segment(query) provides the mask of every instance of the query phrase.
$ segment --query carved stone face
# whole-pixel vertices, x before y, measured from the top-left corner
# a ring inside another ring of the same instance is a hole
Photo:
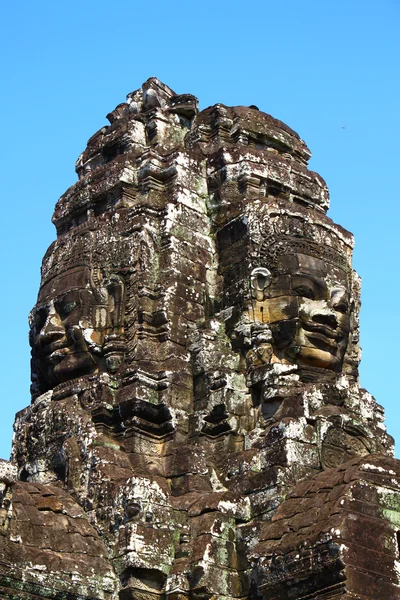
[[[340,269],[326,264],[323,260],[303,254],[291,254],[279,257],[278,274],[274,276],[265,268],[255,269],[252,274],[253,317],[255,321],[267,324],[271,330],[273,350],[275,354],[275,360],[307,366],[330,369],[336,371],[340,370],[348,342],[350,326],[350,299],[346,274]]]
[[[55,385],[81,375],[93,372],[98,366],[102,345],[104,341],[104,331],[94,323],[94,316],[99,303],[96,299],[90,281],[88,269],[81,268],[57,277],[42,287],[39,296],[38,301],[31,315],[31,327],[30,338],[32,349],[32,356],[38,367],[42,377],[49,386]],[[105,315],[104,317],[103,330],[105,325]]]

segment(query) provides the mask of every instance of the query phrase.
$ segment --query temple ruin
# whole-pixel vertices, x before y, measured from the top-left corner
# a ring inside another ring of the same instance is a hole
[[[38,300],[30,315],[32,403],[16,415],[11,461],[0,461],[0,597],[9,600],[397,600],[400,596],[400,462],[393,458],[393,439],[385,432],[383,408],[358,384],[360,279],[352,267],[353,236],[326,215],[330,199],[324,179],[307,168],[310,152],[296,132],[256,107],[216,105],[199,112],[194,95],[176,93],[153,77],[107,115],[109,123],[92,136],[76,164],[78,180],[57,202],[53,218],[58,236],[44,256]]]

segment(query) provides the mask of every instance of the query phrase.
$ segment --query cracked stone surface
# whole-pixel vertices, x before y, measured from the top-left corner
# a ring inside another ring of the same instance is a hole
[[[254,107],[229,107],[219,104],[199,112],[195,96],[176,93],[153,77],[107,115],[109,123],[92,136],[76,164],[78,180],[57,202],[53,217],[58,236],[44,256],[38,300],[30,315],[32,403],[16,415],[11,462],[0,461],[0,596],[7,599],[130,600],[285,599],[336,598],[352,600],[396,600],[400,589],[400,465],[393,457],[393,441],[385,430],[383,408],[358,384],[360,279],[352,268],[353,236],[326,216],[330,196],[323,178],[306,167],[311,153],[293,129]]]

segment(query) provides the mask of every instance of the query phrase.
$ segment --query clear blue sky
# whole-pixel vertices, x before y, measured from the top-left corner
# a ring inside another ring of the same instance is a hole
[[[220,102],[230,105],[254,105],[287,123],[300,134],[312,151],[311,167],[325,178],[331,191],[331,217],[356,235],[355,266],[363,278],[361,385],[369,390],[385,408],[388,431],[400,441],[400,418],[398,393],[399,289],[399,206],[396,174],[399,160],[400,118],[399,114],[400,4],[397,0],[276,0],[200,2],[155,0],[151,2],[86,0],[64,2],[23,0],[3,3],[0,36],[3,91],[0,97],[2,121],[1,166],[1,248],[2,312],[1,377],[2,405],[0,456],[8,459],[14,414],[29,403],[29,356],[27,316],[37,297],[41,257],[56,234],[50,220],[56,199],[75,181],[74,163],[90,136],[106,123],[105,115],[150,76],[156,76],[179,93],[191,92],[199,97],[201,108]]]

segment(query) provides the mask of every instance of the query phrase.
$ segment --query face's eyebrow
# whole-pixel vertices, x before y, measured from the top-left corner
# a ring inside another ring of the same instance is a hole
[[[82,291],[85,291],[81,288],[75,288],[60,292],[59,294],[50,296],[40,300],[40,302],[38,298],[38,302],[37,305],[40,304],[41,306],[45,306],[50,304],[52,302],[56,303],[66,297],[68,294],[73,293],[78,293],[80,298],[80,296]]]
[[[336,286],[331,289],[331,298],[336,297],[334,296],[342,297],[348,299],[349,299],[350,294],[348,290],[345,287],[341,286]]]

